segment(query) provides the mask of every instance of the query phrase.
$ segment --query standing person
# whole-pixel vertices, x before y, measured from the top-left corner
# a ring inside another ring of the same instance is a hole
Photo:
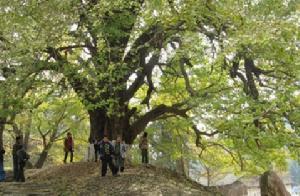
[[[123,172],[124,172],[125,166],[125,160],[126,156],[127,146],[124,140],[122,140],[122,143],[121,141],[123,147],[121,147],[122,151],[121,149],[122,162],[123,161],[121,165],[120,166],[120,171]]]
[[[69,132],[68,131],[67,136],[64,141],[64,148],[65,154],[64,163],[66,163],[68,155],[69,151],[70,153],[70,162],[73,162],[73,158],[74,146],[74,142],[72,136],[73,135]]]
[[[22,137],[18,136],[16,138],[15,145],[14,143],[12,152],[13,160],[13,176],[15,181],[17,181],[18,169],[18,164],[17,151],[22,148],[22,143],[21,138]]]
[[[113,146],[114,146],[114,152],[115,156],[114,157],[115,161],[116,173],[120,172],[119,171],[123,172],[124,170],[124,163],[126,150],[126,146],[124,142],[122,140],[121,136],[118,136],[116,141]]]
[[[17,180],[19,182],[25,182],[24,168],[28,159],[30,158],[28,154],[26,152],[23,146],[24,145],[20,145],[20,147],[18,148],[20,148],[17,152],[18,167]]]
[[[5,175],[4,166],[3,161],[4,163],[4,158],[5,150],[4,149],[0,149],[0,182],[5,180]]]
[[[139,143],[139,147],[141,150],[142,160],[142,164],[143,164],[147,165],[149,161],[148,158],[148,141],[147,134],[148,136],[147,132],[144,132],[144,133]]]
[[[115,175],[116,177],[116,170],[114,165],[113,164],[112,157],[114,154],[113,146],[111,142],[109,140],[107,136],[104,136],[104,137],[100,144],[100,158],[102,162],[102,167],[101,174],[103,178],[106,175],[107,171],[107,167],[108,165],[110,169],[114,177]]]
[[[98,137],[94,140],[94,144],[95,158],[95,162],[99,161],[98,160],[98,154],[100,154],[100,143],[101,141],[99,137]]]

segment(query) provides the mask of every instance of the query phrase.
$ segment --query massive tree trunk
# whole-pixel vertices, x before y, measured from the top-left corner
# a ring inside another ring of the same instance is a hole
[[[90,119],[90,136],[89,140],[90,142],[97,137],[101,137],[99,138],[102,139],[104,134],[108,136],[110,140],[111,139],[116,139],[116,135],[121,135],[127,144],[132,144],[134,141],[137,135],[144,131],[148,124],[148,123],[156,120],[163,116],[168,114],[172,114],[180,116],[186,118],[187,116],[186,112],[190,109],[186,108],[181,109],[182,104],[176,104],[169,106],[162,104],[153,108],[144,114],[137,117],[133,117],[136,112],[136,108],[128,109],[128,106],[124,107],[113,114],[109,117],[105,110],[99,109],[91,110],[89,111]]]
[[[119,111],[121,112],[119,113],[124,115],[119,115],[117,114],[112,116],[108,116],[105,110],[99,109],[94,109],[96,110],[91,110],[87,113],[89,113],[90,121],[90,133],[89,142],[91,143],[94,138],[95,140],[98,136],[101,140],[105,134],[106,135],[111,139],[111,140],[116,139],[117,135],[122,136],[126,143],[131,144],[132,144],[137,134],[136,132],[131,129],[129,122],[129,115],[130,111],[125,112]]]
[[[90,110],[88,111],[90,119],[90,131],[89,142],[92,143],[92,141],[98,137],[102,139],[105,133],[105,128],[107,125],[107,120],[106,111],[100,109],[96,109],[94,110]]]

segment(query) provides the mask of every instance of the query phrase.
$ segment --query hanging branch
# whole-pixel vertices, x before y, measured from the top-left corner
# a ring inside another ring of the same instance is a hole
[[[180,61],[180,69],[185,81],[186,89],[189,93],[192,96],[190,97],[194,97],[196,94],[196,93],[192,87],[191,86],[188,75],[186,71],[184,66],[185,64],[190,66],[191,67],[193,66],[187,58],[181,58]]]

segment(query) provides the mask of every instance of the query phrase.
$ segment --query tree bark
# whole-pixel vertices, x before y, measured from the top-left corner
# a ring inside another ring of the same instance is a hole
[[[89,141],[91,144],[94,138],[95,140],[98,136],[101,140],[105,134],[106,135],[108,136],[110,140],[116,139],[118,135],[122,136],[126,143],[131,144],[132,144],[135,137],[134,132],[130,130],[129,120],[128,113],[125,113],[125,115],[120,117],[121,116],[107,116],[106,111],[99,109],[95,109],[97,110],[91,110],[89,111],[90,123],[90,134]]]
[[[90,118],[90,133],[89,142],[92,143],[93,139],[99,137],[101,140],[105,134],[108,136],[110,140],[115,139],[117,135],[121,135],[127,144],[132,144],[134,141],[137,135],[144,131],[148,124],[149,123],[159,119],[159,118],[166,114],[172,114],[180,116],[186,118],[187,116],[186,112],[190,109],[188,108],[179,108],[184,104],[181,103],[169,106],[162,104],[155,107],[151,110],[144,114],[139,116],[132,119],[130,118],[135,114],[136,108],[128,109],[128,105],[123,105],[117,112],[115,111],[113,116],[108,116],[104,109],[97,109],[88,111]]]
[[[253,75],[253,70],[254,64],[253,60],[249,58],[245,58],[244,61],[245,59],[245,64],[244,68],[245,66],[246,75],[248,82],[248,86],[250,93],[249,91],[250,95],[254,98],[253,99],[257,100],[259,95],[259,93],[255,84],[255,81]]]
[[[90,131],[89,142],[92,143],[92,141],[98,137],[99,137],[101,140],[106,133],[107,135],[106,131],[107,121],[108,119],[105,111],[101,109],[97,109],[93,110],[90,110],[88,111],[90,119]]]
[[[185,168],[184,158],[181,156],[180,158],[176,160],[176,171],[178,174],[186,176],[185,173],[186,175]]]
[[[207,170],[207,186],[210,186],[211,182],[211,177],[210,168],[205,169]]]
[[[3,149],[3,137],[5,125],[2,121],[2,119],[0,119],[0,149]]]
[[[48,152],[51,148],[53,144],[52,142],[49,142],[45,147],[41,153],[39,157],[39,158],[35,164],[35,166],[34,167],[38,169],[42,168],[48,156]]]
[[[261,196],[290,196],[290,193],[287,191],[285,186],[283,182],[280,178],[275,172],[271,171],[268,171],[261,175],[260,180],[260,184]]]
[[[29,129],[27,130],[26,131],[24,135],[24,147],[27,152],[29,143],[30,135],[30,130]]]
[[[30,136],[31,132],[32,120],[32,112],[29,113],[29,118],[27,122],[27,124],[26,122],[24,129],[25,127],[24,140],[24,147],[27,152],[28,149]]]

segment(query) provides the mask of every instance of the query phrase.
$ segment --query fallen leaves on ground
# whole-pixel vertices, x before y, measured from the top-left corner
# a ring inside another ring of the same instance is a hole
[[[149,196],[157,196],[164,195],[168,196],[173,195],[186,195],[205,196],[220,195],[211,190],[209,190],[174,173],[168,170],[154,167],[132,166],[125,168],[125,172],[120,174],[118,177],[113,177],[109,170],[106,177],[100,177],[100,164],[92,162],[80,162],[65,165],[53,166],[38,170],[27,170],[27,181],[23,183],[10,182],[0,183],[0,195],[100,195]]]

